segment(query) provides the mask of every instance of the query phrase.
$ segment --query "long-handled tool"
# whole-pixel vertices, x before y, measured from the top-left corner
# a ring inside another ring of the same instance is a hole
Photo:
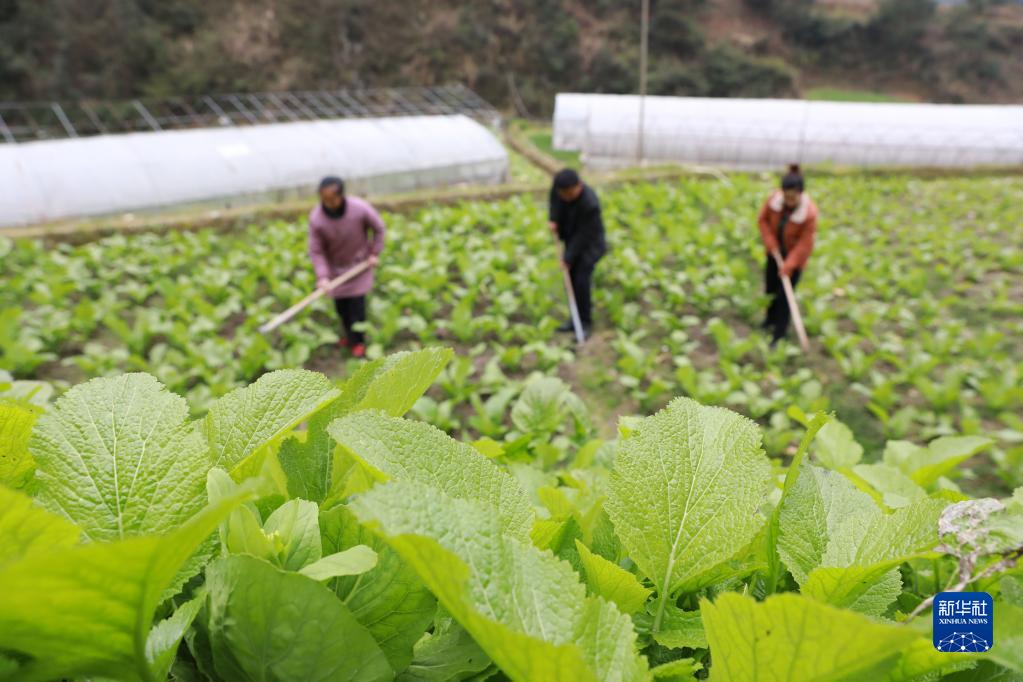
[[[325,288],[319,288],[292,306],[258,328],[259,332],[264,334],[276,328],[289,320],[313,302],[338,286],[353,278],[370,267],[370,262],[366,260],[361,262],[329,282]]]
[[[780,253],[776,250],[772,254],[777,264],[779,277],[781,281],[793,322],[802,350],[806,353],[809,349],[808,340],[796,299],[790,278],[786,275],[782,274],[783,260]]]
[[[582,324],[569,271],[566,267],[562,266],[563,280],[570,308],[570,315],[574,330],[577,343],[582,344],[585,340],[585,335]],[[561,262],[564,263],[564,253],[558,246],[560,255]],[[555,233],[555,243],[557,247],[557,236]]]

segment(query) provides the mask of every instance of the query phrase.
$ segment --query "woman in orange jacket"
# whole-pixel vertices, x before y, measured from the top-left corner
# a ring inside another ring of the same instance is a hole
[[[805,192],[805,182],[798,164],[792,164],[781,182],[781,187],[768,198],[759,214],[759,228],[767,254],[765,269],[765,279],[766,291],[772,298],[762,327],[772,331],[772,346],[785,336],[790,320],[790,313],[779,275],[778,259],[782,262],[781,273],[789,277],[794,289],[797,284],[813,249],[818,215],[817,207]]]

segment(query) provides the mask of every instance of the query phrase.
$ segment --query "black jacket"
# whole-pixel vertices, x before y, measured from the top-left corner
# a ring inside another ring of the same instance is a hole
[[[558,236],[565,244],[565,254],[564,259],[570,266],[578,263],[595,264],[607,251],[604,228],[599,200],[595,192],[588,186],[584,186],[582,193],[574,202],[564,202],[558,194],[556,187],[552,186],[549,203],[549,219],[556,223]]]

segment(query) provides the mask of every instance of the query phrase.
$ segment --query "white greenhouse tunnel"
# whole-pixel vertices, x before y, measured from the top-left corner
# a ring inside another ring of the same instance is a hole
[[[243,197],[261,197],[286,190],[308,190],[311,194],[321,177],[334,174],[344,178],[353,192],[387,193],[461,184],[490,184],[505,181],[508,171],[508,156],[502,144],[488,129],[464,115],[306,121],[235,127],[146,132],[0,145],[0,228],[72,218],[113,214],[189,204],[229,203]]]
[[[645,104],[642,157],[648,162],[674,162],[742,169],[774,169],[795,161],[806,164],[832,164],[841,166],[944,167],[1014,166],[1023,164],[1023,106],[856,103],[792,100],[659,97],[647,96]],[[555,149],[579,151],[586,166],[599,169],[635,164],[640,155],[639,135],[640,97],[632,95],[559,94],[555,104],[553,142]]]

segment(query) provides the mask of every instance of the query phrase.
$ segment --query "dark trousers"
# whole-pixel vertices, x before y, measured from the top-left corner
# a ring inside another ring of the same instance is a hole
[[[353,330],[354,325],[366,320],[366,296],[361,296],[346,298],[334,298],[336,312],[341,320],[346,338],[351,345],[365,344],[365,336],[364,332]]]
[[[592,277],[596,262],[580,260],[570,265],[569,272],[573,290],[575,296],[581,322],[588,326],[592,324],[592,308],[591,295]]]
[[[767,256],[765,268],[765,291],[772,296],[763,326],[772,331],[773,341],[777,341],[785,336],[790,322],[791,315],[780,277],[777,265],[773,257]],[[801,275],[801,270],[794,270],[790,278],[794,290],[799,280]]]

